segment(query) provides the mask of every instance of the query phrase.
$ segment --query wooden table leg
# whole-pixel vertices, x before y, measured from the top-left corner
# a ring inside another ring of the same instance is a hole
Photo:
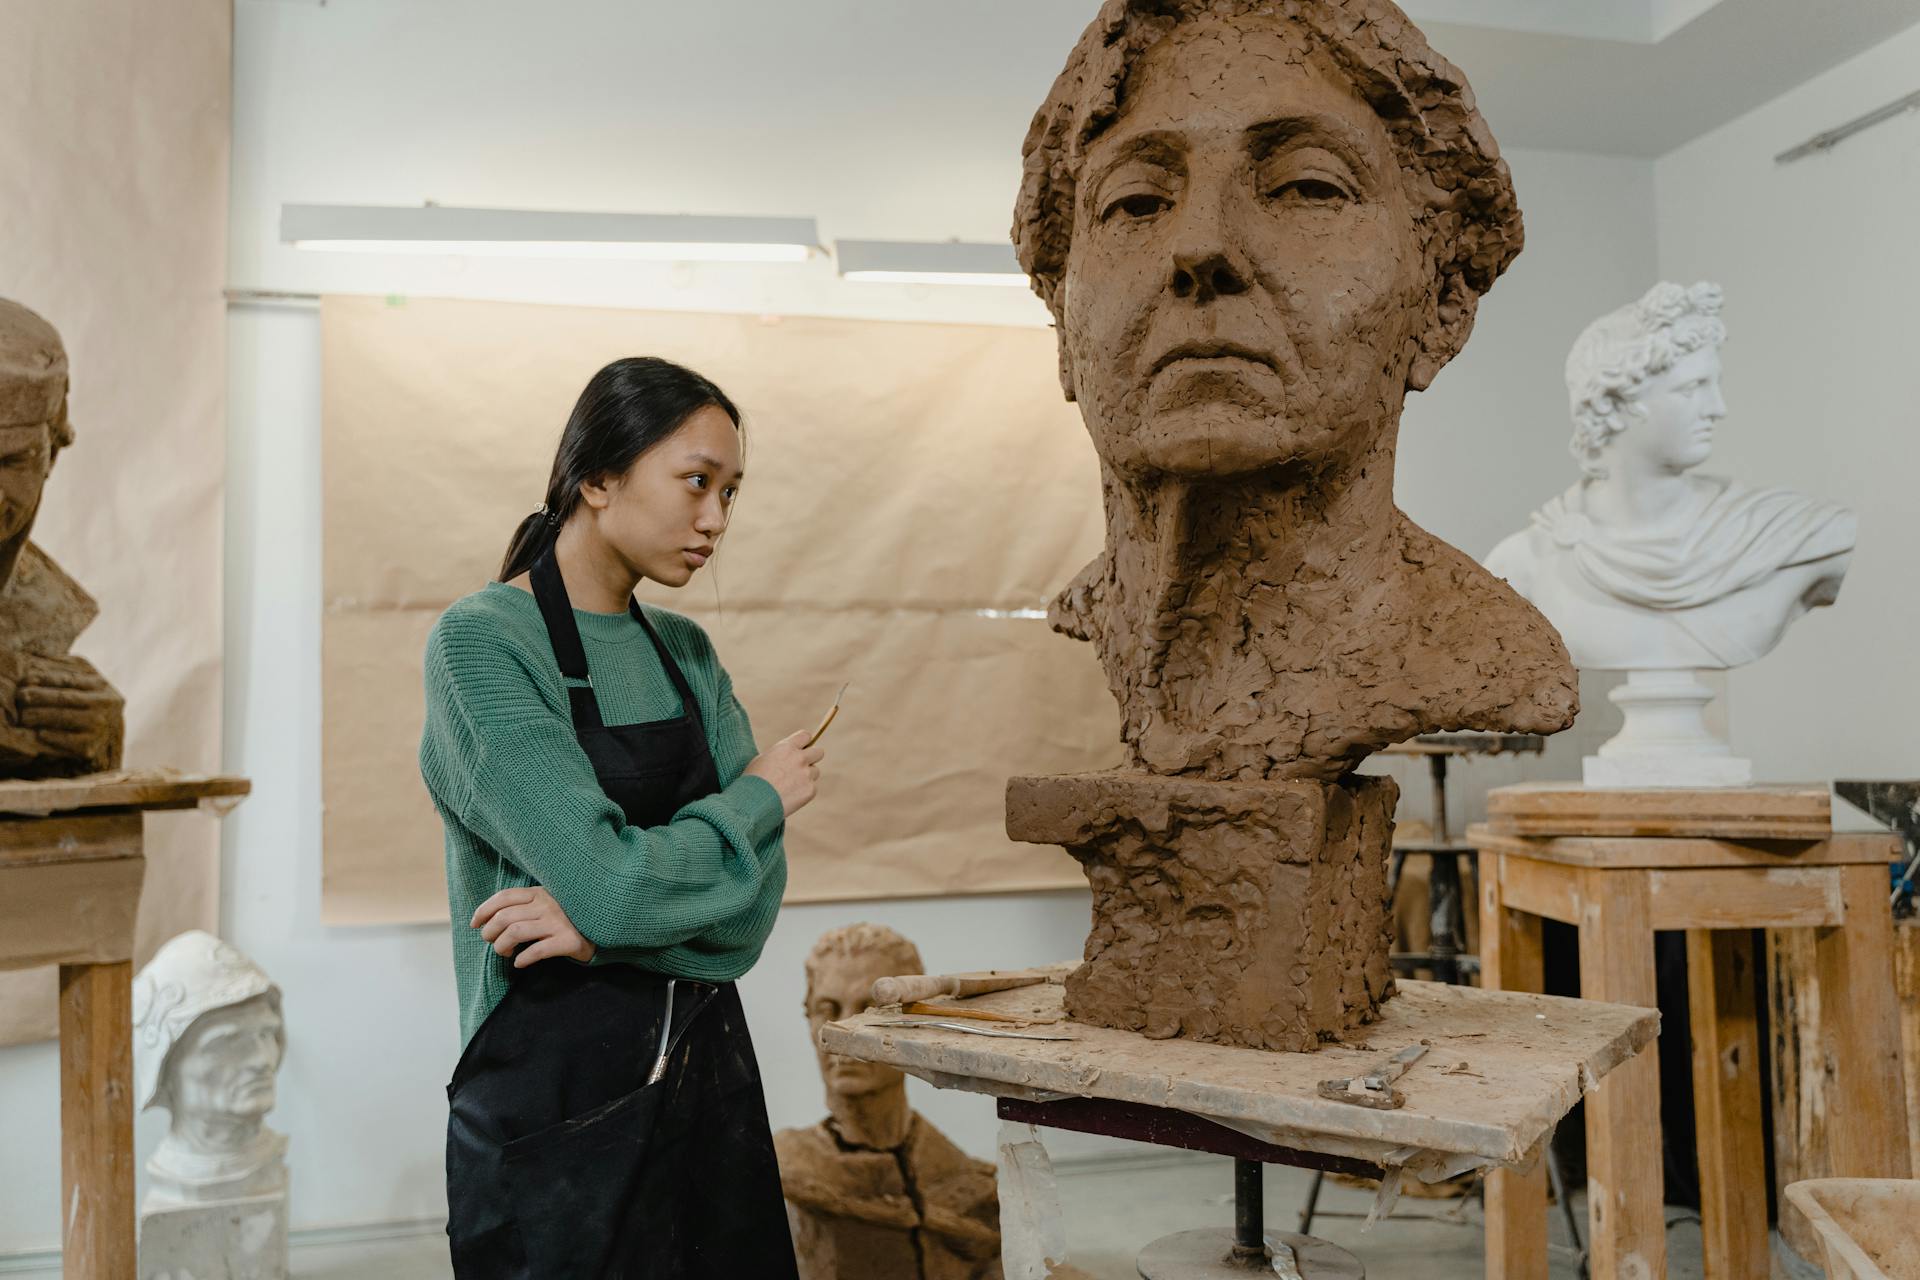
[[[1587,1136],[1591,1275],[1616,1280],[1662,1280],[1666,1276],[1658,1059],[1650,1047],[1614,1071],[1585,1099]],[[1646,1007],[1656,1007],[1653,929],[1650,924],[1648,877],[1644,870],[1588,870],[1583,873],[1579,936],[1582,994],[1586,998]]]
[[[59,976],[62,1150],[63,1274],[66,1280],[133,1280],[136,1269],[136,1227],[133,1126],[131,962],[60,966]]]
[[[1754,998],[1754,953],[1749,930],[1688,930],[1687,939],[1692,1075],[1701,1194],[1704,1271],[1707,1280],[1764,1280],[1770,1271],[1757,1016]]]
[[[1005,1280],[1045,1280],[1067,1261],[1064,1224],[1053,1167],[1039,1132],[1033,1125],[1003,1120],[1000,1126],[997,1181],[1002,1235],[1002,1263]]]
[[[1843,867],[1841,883],[1845,917],[1841,926],[1816,930],[1815,963],[1823,1001],[1822,1050],[1829,1077],[1829,1142],[1833,1177],[1905,1178],[1911,1175],[1904,1123],[1898,1012],[1892,973],[1892,923],[1886,869],[1873,864]]]
[[[1543,1153],[1529,1173],[1497,1169],[1486,1174],[1484,1231],[1487,1280],[1546,1280],[1548,1272],[1546,1167]],[[1542,923],[1538,917],[1506,908],[1501,891],[1502,856],[1485,852],[1479,858],[1481,983],[1485,989],[1537,992],[1543,987]]]

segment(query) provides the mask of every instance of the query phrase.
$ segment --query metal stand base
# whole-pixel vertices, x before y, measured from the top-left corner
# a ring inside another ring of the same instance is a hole
[[[1279,1277],[1288,1280],[1365,1280],[1365,1267],[1352,1253],[1315,1237],[1278,1232],[1267,1233],[1265,1256],[1244,1256],[1236,1247],[1236,1233],[1225,1229],[1190,1230],[1165,1237],[1147,1246],[1136,1259],[1142,1280],[1243,1280],[1251,1276]]]

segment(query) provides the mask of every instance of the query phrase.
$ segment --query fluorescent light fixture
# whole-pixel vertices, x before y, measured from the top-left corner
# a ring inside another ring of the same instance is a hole
[[[812,218],[769,218],[486,209],[437,206],[403,207],[287,204],[282,207],[281,239],[297,248],[348,252],[542,258],[619,258],[678,261],[801,262],[819,249],[818,230]]]
[[[839,241],[834,244],[839,274],[849,281],[1026,287],[1029,282],[1010,244],[943,242]]]

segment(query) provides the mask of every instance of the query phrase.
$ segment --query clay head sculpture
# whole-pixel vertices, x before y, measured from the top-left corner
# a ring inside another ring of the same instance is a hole
[[[1664,283],[1592,323],[1575,342],[1565,368],[1574,426],[1571,447],[1583,479],[1536,510],[1528,528],[1505,539],[1487,558],[1487,568],[1505,577],[1554,622],[1581,667],[1629,671],[1631,688],[1609,695],[1628,710],[1626,727],[1586,769],[1589,784],[1739,785],[1750,778],[1750,769],[1707,731],[1700,714],[1712,694],[1687,672],[1743,665],[1765,655],[1809,608],[1833,603],[1849,563],[1857,522],[1847,509],[1780,489],[1761,489],[1695,471],[1710,455],[1716,425],[1727,413],[1721,390],[1722,294],[1717,285]],[[1621,764],[1625,757],[1646,757],[1639,766]]]
[[[922,961],[914,944],[886,926],[863,923],[832,930],[819,940],[804,961],[807,983],[805,1008],[831,1110],[834,1099],[868,1095],[889,1089],[899,1089],[904,1107],[904,1075],[894,1068],[831,1053],[820,1047],[819,1032],[826,1023],[856,1015],[871,1005],[871,987],[877,978],[923,973]]]
[[[118,767],[124,734],[121,699],[89,662],[68,652],[71,644],[97,614],[96,602],[29,540],[54,459],[74,439],[67,408],[67,358],[58,333],[44,319],[21,305],[0,298],[0,777],[75,775]]]
[[[58,333],[42,317],[15,303],[0,299],[0,584],[9,578],[38,512],[42,490],[57,456],[74,438],[67,411],[68,361]]]
[[[1469,337],[1479,299],[1520,249],[1523,231],[1508,172],[1461,76],[1387,0],[1108,0],[1079,43],[1028,133],[1013,236],[1023,264],[1058,321],[1064,390],[1078,402],[1102,466],[1108,522],[1107,550],[1054,602],[1054,626],[1100,647],[1136,767],[1223,779],[1336,778],[1377,747],[1434,728],[1557,730],[1572,720],[1573,675],[1550,629],[1520,600],[1459,553],[1416,528],[1392,504],[1393,456],[1405,392],[1425,389]]]
[[[157,1188],[182,1201],[270,1191],[285,1177],[280,1158],[285,1138],[261,1127],[275,1100],[275,1075],[285,1050],[280,991],[247,956],[210,934],[195,929],[171,939],[135,979],[133,995],[136,1100],[142,1108],[165,1107],[171,1114],[170,1132],[149,1164]]]

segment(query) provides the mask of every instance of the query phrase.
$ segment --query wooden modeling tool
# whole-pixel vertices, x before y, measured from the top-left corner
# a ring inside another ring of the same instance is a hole
[[[945,997],[961,998],[1044,983],[1053,975],[1045,971],[1022,970],[1018,971],[993,971],[948,975],[915,975],[879,978],[873,985],[871,995],[874,1005],[903,1004]]]
[[[1353,1077],[1320,1081],[1317,1089],[1321,1097],[1374,1109],[1398,1109],[1405,1105],[1405,1094],[1390,1086],[1428,1052],[1429,1045],[1423,1041],[1402,1050],[1381,1062],[1370,1071]]]
[[[904,1003],[902,1014],[968,1018],[979,1020],[1027,1024],[1033,1020],[984,1010],[976,1010],[953,1005],[947,1005],[917,1001]]]
[[[820,724],[804,745],[810,748],[822,736],[828,727],[833,721],[840,707],[841,700],[850,682],[846,682],[840,687],[831,706]]]

